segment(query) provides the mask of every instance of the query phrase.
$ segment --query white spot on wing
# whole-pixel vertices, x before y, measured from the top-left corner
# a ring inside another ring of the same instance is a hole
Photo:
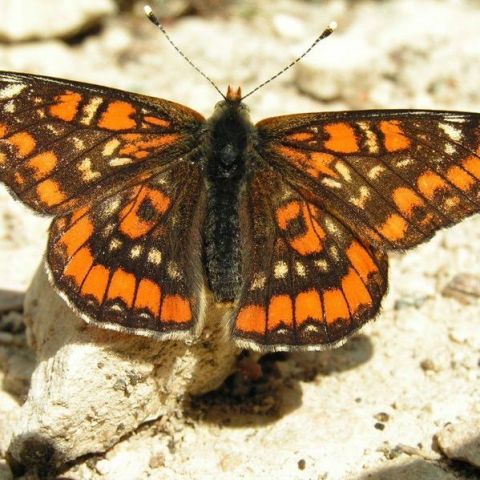
[[[350,182],[351,180],[351,175],[350,170],[347,165],[341,162],[337,162],[335,165],[335,168],[340,174],[345,181]]]
[[[15,104],[13,100],[11,100],[7,102],[4,107],[4,111],[7,113],[14,113],[16,109],[16,108]]]
[[[167,272],[169,276],[173,279],[178,280],[182,278],[182,275],[176,263],[172,261],[171,260],[168,264],[167,268]]]
[[[366,138],[366,145],[370,153],[378,153],[379,149],[377,141],[377,137],[374,131],[372,131],[368,124],[364,122],[357,122],[358,125],[365,134]]]
[[[338,230],[339,231],[337,226],[331,218],[327,217],[326,219],[325,217],[325,226],[327,230],[331,233],[338,234]]]
[[[450,143],[447,143],[445,146],[444,150],[447,155],[451,155],[455,153],[456,151],[456,149],[454,145]]]
[[[118,197],[116,198],[107,200],[105,205],[103,209],[103,213],[106,215],[112,215],[118,208],[120,205],[121,201]]]
[[[266,281],[266,279],[265,275],[260,273],[256,273],[253,278],[250,288],[251,291],[256,290],[263,289],[265,285]]]
[[[274,277],[277,279],[282,279],[286,277],[288,273],[288,266],[286,262],[284,261],[277,261],[274,267]]]
[[[0,91],[0,100],[10,99],[15,97],[19,95],[26,87],[28,85],[20,83],[16,83],[14,84],[9,85],[1,90]]]
[[[117,303],[113,303],[115,304],[111,304],[108,308],[111,310],[121,312],[124,310],[123,306]]]
[[[49,123],[46,127],[48,131],[49,130],[52,133],[56,135],[59,133],[59,129],[54,126],[50,124]]]
[[[451,122],[463,124],[464,122],[465,124],[466,118],[461,116],[452,117],[454,116],[449,116],[448,121]]]
[[[77,137],[73,137],[72,140],[74,144],[75,149],[79,150],[83,148],[84,146],[84,141],[81,139]]]
[[[329,266],[328,262],[324,259],[314,260],[314,265],[320,270],[323,272],[327,272],[329,270]]]
[[[371,179],[377,179],[380,175],[382,173],[385,171],[385,167],[382,165],[377,165],[370,169],[370,170],[368,173],[368,177]]]
[[[331,256],[334,260],[338,261],[340,257],[339,254],[338,248],[334,245],[333,245],[329,248],[329,252]]]
[[[298,261],[296,261],[295,264],[295,268],[297,275],[301,277],[305,277],[306,275],[306,268],[304,264]]]
[[[149,260],[147,261],[156,265],[160,265],[160,264],[162,260],[162,255],[161,251],[155,248],[151,248],[148,253],[147,260]]]
[[[440,122],[439,127],[451,140],[456,141],[461,141],[461,140],[463,136],[461,130],[449,124],[441,123]]]
[[[120,249],[122,245],[122,242],[118,239],[115,238],[110,241],[109,248],[110,251],[114,251]]]
[[[90,159],[89,158],[85,158],[78,166],[78,170],[82,173],[82,179],[86,182],[88,182],[96,179],[100,177],[101,176],[100,172],[93,171],[92,168],[92,163]]]
[[[141,245],[135,245],[135,246],[131,248],[130,255],[131,258],[134,259],[138,258],[141,255],[143,248]]]
[[[133,161],[131,158],[127,157],[117,157],[112,159],[108,162],[110,166],[115,167],[124,165],[132,163]]]
[[[413,162],[414,161],[410,158],[406,158],[397,162],[396,161],[396,166],[401,168],[402,167],[411,165]]]
[[[446,207],[450,209],[454,208],[458,206],[460,202],[460,199],[457,197],[449,197],[445,199],[444,203]]]
[[[103,100],[101,97],[93,97],[83,108],[83,115],[80,121],[82,124],[89,125],[100,105],[102,104]]]
[[[364,208],[365,204],[368,199],[370,195],[370,191],[368,187],[366,186],[361,186],[359,190],[359,195],[356,197],[351,197],[350,199],[350,203],[351,203],[359,208]]]
[[[322,177],[321,183],[329,187],[338,189],[342,187],[341,183],[328,177],[324,177],[323,179]]]
[[[118,139],[114,138],[106,143],[103,149],[102,154],[105,156],[109,156],[113,154],[113,153],[120,144],[120,142]]]
[[[115,224],[111,223],[111,224],[106,225],[102,231],[102,236],[106,237],[111,235],[111,234],[115,229],[116,228]]]

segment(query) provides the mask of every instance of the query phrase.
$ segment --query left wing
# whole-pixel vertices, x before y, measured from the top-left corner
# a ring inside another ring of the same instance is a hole
[[[179,104],[160,99],[89,84],[28,74],[0,72],[0,178],[21,201],[37,212],[45,214],[61,214],[80,207],[87,198],[103,196],[115,189],[126,179],[192,153],[198,144],[198,133],[204,121],[200,114]]]
[[[52,222],[47,251],[47,269],[55,287],[72,307],[88,322],[100,327],[164,339],[191,336],[200,329],[204,311],[200,231],[205,212],[205,199],[203,179],[198,166],[186,161],[178,161],[157,170],[155,174],[124,185],[121,191],[92,201],[81,208],[55,218]]]

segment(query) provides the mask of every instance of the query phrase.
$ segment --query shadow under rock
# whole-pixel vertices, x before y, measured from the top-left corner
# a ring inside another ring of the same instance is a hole
[[[239,358],[236,371],[216,390],[192,398],[185,406],[185,414],[196,421],[202,421],[230,427],[242,427],[256,425],[267,425],[273,423],[301,406],[302,402],[301,382],[311,382],[330,375],[355,368],[369,360],[373,353],[372,343],[367,336],[360,334],[351,339],[340,348],[320,352],[272,353],[256,358],[258,354],[244,351]]]
[[[0,289],[0,315],[3,315],[7,313],[12,311],[19,312],[23,312],[23,303],[25,295],[25,292],[21,291],[8,290],[4,289]],[[2,324],[0,324],[0,330],[3,331]]]
[[[365,473],[357,477],[351,478],[351,480],[439,480],[445,478],[454,478],[460,480],[478,480],[480,471],[470,465],[462,462],[442,462],[444,461],[435,462],[418,458],[404,464],[381,468],[374,471]]]
[[[478,480],[480,477],[480,468],[471,464],[466,457],[468,455],[470,458],[475,457],[477,462],[480,454],[480,436],[455,448],[459,458],[455,458],[453,455],[448,456],[441,448],[438,444],[435,436],[433,439],[433,449],[443,456],[438,460],[423,458],[420,449],[416,455],[406,451],[404,446],[400,445],[390,450],[389,457],[392,465],[388,465],[388,461],[384,466],[351,478],[351,480],[415,480],[419,479],[424,480],[454,479],[463,480]],[[401,453],[410,455],[410,459],[405,462],[399,462]]]
[[[0,289],[0,369],[3,373],[3,378],[1,388],[15,397],[22,402],[29,388],[31,375],[35,365],[35,356],[32,350],[28,347],[25,332],[25,326],[22,313],[23,311],[24,292],[2,289]]]
[[[475,479],[476,480],[480,478],[480,432],[478,432],[478,436],[471,440],[465,442],[455,448],[456,454],[451,453],[449,454],[441,448],[436,435],[434,438],[433,448],[441,454],[444,458],[444,463],[447,467],[449,472],[455,473],[460,479],[465,480]],[[476,465],[469,462],[474,461]]]

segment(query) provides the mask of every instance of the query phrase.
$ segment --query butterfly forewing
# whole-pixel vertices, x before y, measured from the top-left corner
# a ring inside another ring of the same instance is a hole
[[[38,212],[52,214],[67,212],[80,206],[92,196],[101,196],[119,188],[124,180],[192,152],[197,145],[198,132],[204,118],[194,111],[175,103],[97,86],[31,75],[0,72],[0,179],[25,203]]]
[[[176,337],[183,332],[192,333],[203,313],[201,251],[200,231],[204,213],[204,186],[199,170],[185,161],[180,161],[133,185],[127,186],[121,191],[73,212],[56,218],[52,224],[47,253],[47,262],[55,284],[73,305],[87,320],[100,326],[159,337]]]
[[[245,247],[243,268],[244,282],[233,324],[233,335],[239,344],[262,350],[290,350],[298,348],[326,348],[347,337],[376,313],[387,286],[387,256],[361,239],[338,218],[306,199],[284,181],[279,173],[266,169],[256,172],[242,199],[242,243]]]
[[[409,248],[429,238],[439,228],[453,224],[480,210],[480,114],[422,111],[367,111],[295,115],[268,119],[257,124],[259,135],[258,151],[261,156],[285,174],[289,182],[331,212],[335,212],[354,230],[381,248]]]

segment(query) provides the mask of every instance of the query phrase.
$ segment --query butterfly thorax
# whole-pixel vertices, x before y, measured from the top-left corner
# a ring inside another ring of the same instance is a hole
[[[241,284],[241,252],[239,234],[240,229],[239,218],[239,198],[246,172],[246,156],[252,137],[251,133],[253,127],[249,120],[247,108],[239,101],[228,99],[219,103],[208,123],[209,142],[205,155],[203,168],[207,189],[207,212],[205,220],[203,253],[208,283],[217,301],[233,301],[237,295]]]

